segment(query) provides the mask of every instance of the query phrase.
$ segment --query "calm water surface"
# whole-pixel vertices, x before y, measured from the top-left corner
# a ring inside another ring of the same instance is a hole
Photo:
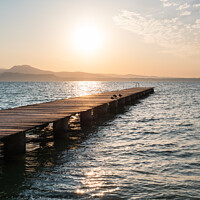
[[[104,120],[100,120],[97,125],[82,131],[85,136],[81,141],[67,146],[66,141],[54,143],[50,143],[35,149],[27,152],[25,159],[20,161],[7,163],[0,159],[0,199],[42,199],[46,200],[71,199],[104,199],[108,200],[129,199],[200,199],[200,103],[200,82],[142,82],[139,86],[151,86],[155,87],[155,93],[147,98],[141,100],[132,106],[128,106],[122,111],[114,116],[106,116]],[[56,82],[54,83],[0,83],[0,109],[4,109],[19,106],[54,100],[64,98],[108,91],[127,88],[136,86],[131,82],[126,83],[120,82]]]

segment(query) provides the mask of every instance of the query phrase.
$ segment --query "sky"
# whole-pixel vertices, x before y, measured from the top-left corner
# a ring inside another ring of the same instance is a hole
[[[25,64],[45,70],[60,71],[81,71],[95,73],[131,74],[152,76],[171,77],[200,77],[200,0],[41,0],[2,0],[0,3],[0,68],[10,68],[15,65],[20,65]]]

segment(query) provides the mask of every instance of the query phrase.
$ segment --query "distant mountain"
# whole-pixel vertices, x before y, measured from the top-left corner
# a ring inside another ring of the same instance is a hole
[[[44,81],[62,81],[64,80],[60,78],[55,76],[56,75],[50,74],[30,74],[16,73],[8,72],[4,72],[4,73],[0,75],[0,79],[1,83],[2,81],[6,82],[11,81],[15,81],[20,82],[18,81],[25,82]]]
[[[8,70],[4,69],[0,69],[0,74],[4,73],[4,72]]]
[[[55,75],[59,77],[66,78],[80,78],[87,79],[88,77],[88,79],[101,78],[99,79],[109,78],[109,76],[105,75],[92,73],[80,72],[54,72]]]
[[[190,79],[178,78],[180,79],[174,78],[164,78],[152,76],[145,76],[129,74],[125,75],[109,74],[98,74],[94,73],[78,72],[55,72],[37,69],[28,65],[16,65],[9,69],[0,69],[0,82],[5,81],[151,81],[176,80],[180,81],[191,80],[199,81],[200,79]]]
[[[14,66],[6,71],[7,72],[17,73],[30,74],[53,74],[53,72],[49,71],[42,70],[32,67],[28,65],[18,65]]]
[[[138,75],[128,74],[124,75],[112,74],[107,74],[107,76],[117,78],[123,78],[127,79],[136,78],[158,78],[155,76],[146,76]]]
[[[52,74],[63,79],[63,78],[66,79],[74,80],[78,79],[78,80],[82,79],[86,80],[87,79],[91,80],[92,79],[111,79],[120,78],[124,79],[129,78],[147,78],[146,76],[142,76],[130,74],[125,75],[111,74],[101,74],[82,72],[64,72],[66,71],[60,72],[55,72],[43,70],[33,67],[32,67],[29,65],[17,65],[15,66],[14,66],[9,69],[0,69],[0,74],[6,72],[6,75],[5,73],[4,77],[8,75],[7,73],[15,73],[28,74]],[[9,75],[10,77],[14,75]]]

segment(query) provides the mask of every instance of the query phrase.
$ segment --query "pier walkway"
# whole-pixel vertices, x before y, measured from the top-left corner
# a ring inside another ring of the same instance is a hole
[[[118,108],[131,103],[138,99],[146,96],[154,92],[154,89],[149,87],[137,87],[133,88],[127,89],[96,94],[72,98],[37,104],[3,110],[0,110],[0,140],[4,142],[4,149],[6,156],[25,153],[26,131],[33,129],[37,127],[48,125],[49,123],[53,123],[53,131],[54,137],[62,137],[69,129],[68,122],[71,115],[80,114],[80,120],[82,124],[86,124],[91,121],[109,112],[116,112]]]

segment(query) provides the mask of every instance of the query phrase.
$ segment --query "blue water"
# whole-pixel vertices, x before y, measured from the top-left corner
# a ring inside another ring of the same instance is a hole
[[[27,152],[25,159],[17,162],[7,163],[0,159],[0,199],[42,199],[47,200],[70,199],[104,199],[108,200],[129,199],[200,199],[200,101],[200,82],[140,82],[140,86],[150,86],[155,87],[155,93],[131,106],[126,106],[124,110],[113,116],[107,116],[96,125],[81,132],[86,136],[74,144],[66,145],[65,141],[55,143],[51,142],[45,145],[41,145],[33,150]],[[134,82],[55,82],[51,83],[0,83],[0,108],[3,109],[76,96],[127,88],[136,86]]]

